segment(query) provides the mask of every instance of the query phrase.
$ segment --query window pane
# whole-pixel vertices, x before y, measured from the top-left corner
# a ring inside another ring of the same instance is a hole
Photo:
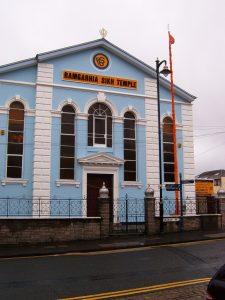
[[[71,146],[61,146],[60,156],[69,157],[74,157],[75,155],[75,147],[73,146],[69,147]]]
[[[88,146],[93,146],[93,115],[89,115],[88,120]]]
[[[19,120],[23,121],[24,119],[24,110],[22,109],[23,110],[19,109],[11,109],[10,107],[9,118],[11,120]]]
[[[169,142],[173,143],[173,134],[171,133],[167,133],[165,134],[164,132],[163,137],[164,142]]]
[[[61,118],[61,122],[64,123],[69,123],[73,124],[74,122],[75,114],[67,113],[62,113]]]
[[[69,134],[74,134],[74,124],[72,123],[73,124],[69,123],[62,123],[61,126],[61,133],[64,134],[62,133]]]
[[[22,167],[22,156],[10,156],[12,155],[8,156],[8,166],[11,166],[9,167],[13,166]]]
[[[107,117],[107,147],[112,147],[112,119],[111,117]]]
[[[62,108],[62,112],[67,112],[68,113],[75,114],[75,110],[74,109],[71,105],[66,105]]]
[[[136,181],[136,172],[131,172],[125,171],[124,174],[124,180],[127,181]]]
[[[175,173],[164,173],[164,181],[167,182],[174,182],[175,181],[174,174]]]
[[[164,143],[163,148],[164,148],[164,152],[168,152],[173,153],[174,151],[174,144],[172,143]]]
[[[74,169],[60,169],[60,179],[74,179]]]
[[[136,160],[136,151],[134,150],[127,150],[125,151],[124,152],[124,159],[127,160]]]
[[[63,145],[74,146],[75,142],[74,136],[72,135],[61,135],[61,145]]]
[[[21,154],[22,156],[23,152],[23,144],[15,143],[8,143],[8,154]]]
[[[60,162],[60,168],[74,168],[74,158],[67,158],[61,157]]]
[[[124,166],[125,171],[136,171],[136,161],[125,161]]]
[[[164,153],[164,162],[174,162],[174,154],[172,153]]]
[[[99,118],[95,118],[95,143],[98,144],[105,144],[105,119]]]
[[[23,132],[24,128],[24,123],[23,121],[13,120],[9,120],[9,126],[8,130],[10,131],[14,131]]]
[[[8,134],[8,142],[17,143],[23,143],[23,135],[22,133],[10,132]]]
[[[22,176],[22,168],[18,167],[7,167],[7,177],[10,178],[21,178]]]
[[[164,172],[174,172],[174,164],[166,164],[165,162],[164,167]]]
[[[124,150],[134,150],[136,145],[135,140],[129,140],[125,139],[124,142]]]

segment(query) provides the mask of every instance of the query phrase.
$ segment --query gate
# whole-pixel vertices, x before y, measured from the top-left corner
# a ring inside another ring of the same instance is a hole
[[[133,198],[126,195],[126,197],[114,200],[111,214],[110,225],[110,234],[120,234],[122,233],[127,234],[145,234],[145,204],[144,199]]]

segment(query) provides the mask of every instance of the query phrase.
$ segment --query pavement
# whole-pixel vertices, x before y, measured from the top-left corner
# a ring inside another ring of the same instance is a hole
[[[0,245],[0,258],[5,258],[49,255],[53,255],[69,253],[79,253],[101,251],[121,249],[125,249],[145,247],[190,242],[203,241],[217,239],[225,239],[225,231],[212,231],[208,232],[196,231],[192,231],[188,232],[166,233],[158,235],[152,236],[134,235],[130,235],[112,236],[108,238],[99,240],[77,241],[50,243],[38,244],[32,245],[28,244],[16,245]]]

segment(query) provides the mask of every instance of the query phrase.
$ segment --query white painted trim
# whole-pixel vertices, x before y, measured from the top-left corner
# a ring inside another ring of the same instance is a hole
[[[35,87],[36,85],[36,83],[26,82],[20,81],[10,80],[6,80],[0,79],[0,83],[12,84],[26,86],[31,86]]]
[[[135,117],[135,121],[138,121],[136,120],[141,119],[141,117],[139,113],[136,109],[136,108],[131,105],[127,105],[129,106],[124,107],[121,112],[120,115],[120,117],[124,118],[124,114],[127,112],[131,112],[133,113]]]
[[[184,102],[176,100],[175,99],[174,103],[184,105],[186,105],[190,106],[191,105],[192,107],[193,103]],[[161,97],[160,102],[166,102],[170,103],[173,101],[170,99],[162,99]]]
[[[56,180],[56,183],[55,181],[57,187],[60,187],[62,185],[67,185],[76,186],[74,187],[79,188],[80,184],[80,181],[73,180],[69,180],[59,179],[60,180]]]
[[[131,187],[136,187],[140,189],[141,189],[143,185],[142,182],[134,181],[122,181],[121,183],[121,187],[123,188],[128,186]]]
[[[18,185],[27,186],[28,180],[17,178],[5,178],[7,179],[2,179],[1,181],[1,185],[4,186],[12,184]]]
[[[29,110],[29,106],[28,101],[27,101],[19,95],[16,95],[14,96],[5,102],[5,108],[9,110],[10,106],[13,102],[17,101],[23,104],[24,108],[24,111]]]
[[[81,86],[73,86],[69,85],[44,83],[42,81],[41,85],[49,86],[58,88],[71,89],[87,91],[93,91],[98,93],[98,92],[102,93],[119,95],[126,96],[142,98],[154,98],[156,99],[157,97],[150,96],[146,94],[138,94],[122,92],[117,91],[113,90],[107,90],[101,89],[89,88]],[[5,80],[0,79],[0,83],[14,84],[17,85],[34,86],[34,87],[38,84],[36,83],[25,82],[21,81]],[[178,103],[184,105],[193,105],[192,103],[184,102],[175,100],[175,103]],[[171,100],[167,99],[162,99],[161,97],[160,101],[163,102],[170,102],[171,104]]]
[[[81,112],[78,104],[77,103],[77,102],[70,98],[69,98],[67,99],[66,99],[61,102],[60,103],[58,106],[57,111],[61,112],[63,107],[66,105],[70,105],[74,108],[75,112],[75,114],[79,113]]]
[[[103,166],[85,166],[83,167],[82,178],[82,195],[85,200],[87,197],[87,174],[100,174],[104,175],[105,174],[109,174],[113,175],[113,194],[114,198],[113,200],[113,204],[116,207],[118,196],[119,198],[119,190],[118,173],[119,167]],[[85,209],[84,214],[85,217],[87,215],[87,211]]]
[[[101,103],[103,103],[107,106],[108,106],[111,111],[112,115],[112,117],[118,116],[118,112],[116,108],[111,102],[106,99]],[[100,103],[99,102],[97,98],[95,98],[87,102],[86,103],[84,109],[84,113],[88,115],[88,111],[91,106],[96,103]]]

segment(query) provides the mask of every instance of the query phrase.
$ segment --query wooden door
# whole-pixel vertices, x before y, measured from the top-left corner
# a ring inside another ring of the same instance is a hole
[[[87,174],[87,216],[90,217],[98,216],[97,206],[97,202],[99,195],[99,191],[103,184],[103,182],[105,182],[105,186],[109,189],[109,194],[111,206],[112,209],[113,197],[113,175],[111,174]]]

